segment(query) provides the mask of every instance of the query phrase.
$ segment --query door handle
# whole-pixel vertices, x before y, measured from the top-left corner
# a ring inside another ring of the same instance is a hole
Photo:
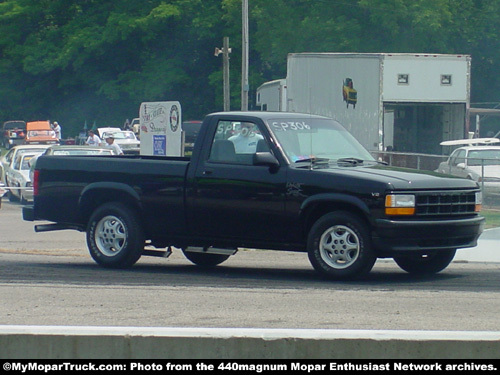
[[[203,171],[202,174],[205,175],[210,175],[214,172],[213,171],[212,169],[207,169]]]

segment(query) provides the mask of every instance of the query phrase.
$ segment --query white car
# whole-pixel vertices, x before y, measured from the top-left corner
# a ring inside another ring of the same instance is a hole
[[[39,156],[44,155],[67,156],[72,155],[100,155],[102,156],[109,155],[107,156],[116,155],[113,149],[103,146],[96,146],[74,145],[53,145],[48,148],[42,153],[38,155],[34,158],[30,160],[30,180],[33,180],[34,171],[36,166],[36,162]]]
[[[19,145],[12,148],[4,155],[0,159],[0,180],[8,186],[6,179],[6,175],[10,169],[13,162],[18,155],[24,153],[36,153],[45,151],[51,145],[36,144],[38,145]]]
[[[452,152],[447,161],[441,163],[436,171],[439,172],[470,179],[476,181],[482,187],[485,197],[500,196],[500,146],[469,146],[458,148]]]
[[[17,155],[13,163],[6,176],[6,180],[9,187],[9,201],[15,201],[20,200],[23,204],[33,199],[33,189],[30,177],[30,161],[41,153],[40,152],[35,154],[29,153],[21,153]]]
[[[65,156],[72,155],[116,155],[113,149],[103,146],[97,146],[71,145],[53,145],[43,152],[43,155],[61,155]]]
[[[98,128],[100,138],[104,141],[107,135],[111,134],[114,138],[114,142],[119,145],[122,150],[125,154],[140,153],[140,142],[133,131],[123,130],[119,128],[111,128]]]
[[[7,193],[7,189],[6,191],[4,183],[0,181],[0,207],[1,209],[2,197]]]

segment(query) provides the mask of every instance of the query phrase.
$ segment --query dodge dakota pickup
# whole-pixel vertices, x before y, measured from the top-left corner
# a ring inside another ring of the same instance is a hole
[[[457,249],[475,246],[483,228],[484,218],[479,215],[482,197],[478,185],[470,180],[429,172],[390,167],[376,160],[338,122],[325,117],[294,113],[250,112],[225,112],[206,115],[190,157],[128,156],[40,156],[37,162],[34,177],[34,204],[23,208],[23,219],[30,221],[44,220],[35,226],[36,232],[70,229],[86,232],[87,245],[92,258],[100,265],[113,268],[131,267],[143,255],[167,256],[178,249],[194,264],[206,267],[219,265],[242,248],[306,252],[314,269],[327,278],[339,280],[359,278],[371,271],[377,258],[393,258],[400,268],[413,274],[432,274],[444,270],[453,259]]]

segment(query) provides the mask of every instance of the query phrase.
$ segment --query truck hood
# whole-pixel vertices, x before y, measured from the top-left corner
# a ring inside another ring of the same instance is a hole
[[[370,180],[375,184],[385,183],[389,190],[423,190],[446,189],[469,189],[478,187],[477,183],[463,178],[440,174],[435,172],[377,165],[372,166],[329,167],[320,170],[325,173],[338,174],[354,179],[361,178],[365,180]]]

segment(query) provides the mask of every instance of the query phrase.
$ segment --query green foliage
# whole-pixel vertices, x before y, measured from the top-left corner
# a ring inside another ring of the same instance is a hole
[[[231,77],[231,109],[239,109],[241,81],[241,0],[5,0],[0,2],[0,121],[12,119],[57,119],[66,129],[65,134],[76,134],[85,122],[121,126],[126,118],[137,117],[140,103],[144,101],[178,100],[182,103],[184,119],[197,119],[209,112],[222,110],[222,58],[213,55],[214,47],[222,47],[222,37],[229,37],[232,50],[230,57]],[[293,52],[394,52],[472,54],[472,102],[500,102],[500,79],[498,75],[500,60],[500,1],[493,0],[249,0],[250,24],[250,108],[257,87],[265,81],[286,77],[286,56]]]

